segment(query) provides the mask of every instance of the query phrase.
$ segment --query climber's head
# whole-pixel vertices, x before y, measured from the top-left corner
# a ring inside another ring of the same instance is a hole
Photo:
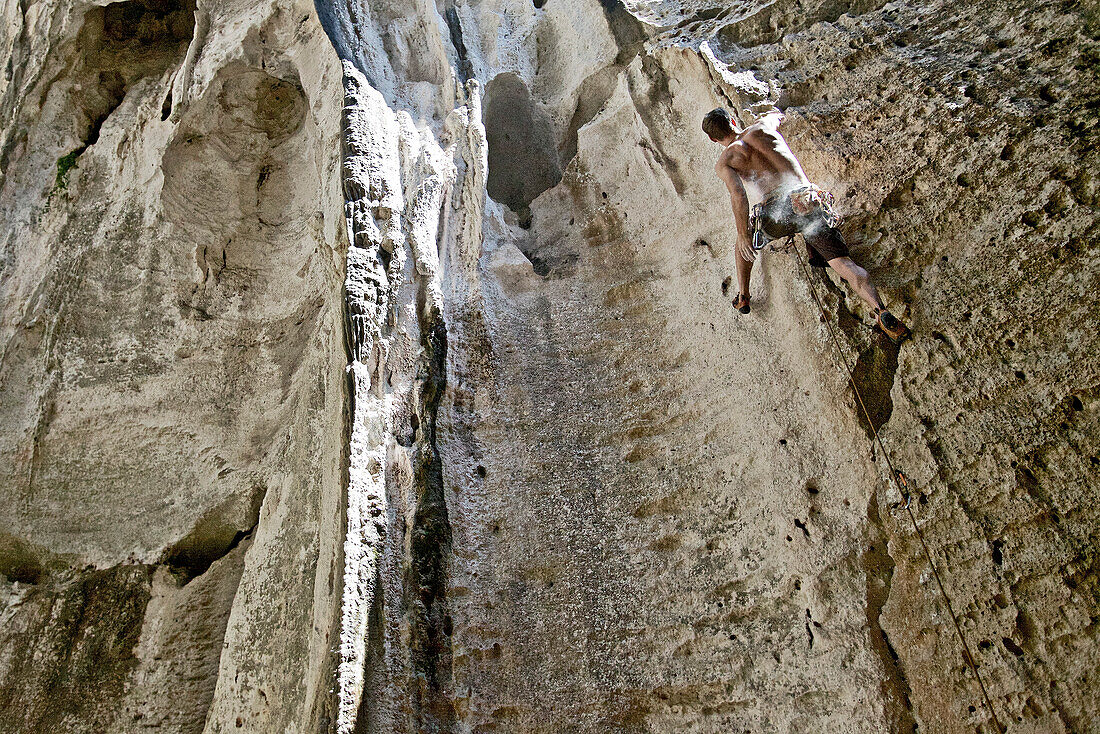
[[[731,136],[737,134],[737,127],[729,112],[724,108],[719,107],[707,113],[703,118],[702,129],[712,141],[721,143],[727,140]]]

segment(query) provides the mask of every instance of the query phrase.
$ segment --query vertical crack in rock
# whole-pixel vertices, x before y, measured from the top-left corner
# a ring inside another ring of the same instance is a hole
[[[447,612],[446,583],[446,566],[451,544],[451,531],[444,494],[442,466],[438,450],[436,429],[439,407],[446,385],[447,331],[439,304],[427,302],[426,284],[421,281],[420,310],[421,344],[425,354],[421,367],[417,412],[420,418],[414,465],[414,490],[416,494],[416,507],[409,533],[410,556],[406,582],[407,606],[411,617],[410,644],[415,687],[412,703],[418,716],[418,731],[447,733],[453,729],[454,710],[447,691],[451,670],[451,621]]]
[[[405,574],[405,606],[409,628],[409,651],[413,690],[412,701],[415,731],[448,732],[455,730],[455,715],[451,689],[453,625],[447,603],[448,566],[451,553],[451,531],[438,438],[440,408],[447,389],[449,331],[445,320],[439,256],[441,214],[457,170],[434,144],[427,144],[416,157],[415,179],[417,184],[410,201],[407,222],[407,233],[415,264],[416,309],[420,348],[412,410],[416,417],[412,464],[412,496],[415,507],[407,532],[409,556]],[[470,135],[471,111],[478,111],[477,83],[467,86],[468,107],[451,117],[451,124],[464,126],[459,135]],[[404,136],[403,150],[410,147],[411,132]]]
[[[911,690],[898,656],[880,622],[884,607],[889,597],[895,567],[895,563],[889,552],[887,536],[879,514],[877,494],[869,498],[867,509],[868,519],[868,545],[861,558],[866,582],[866,609],[867,625],[871,648],[878,658],[884,674],[881,687],[888,718],[889,732],[917,732],[917,724],[912,712]]]
[[[458,72],[460,81],[463,85],[472,78],[474,73],[473,66],[463,39],[461,21],[455,8],[452,4],[444,10],[444,18],[448,28],[452,45],[455,51],[458,63]]]

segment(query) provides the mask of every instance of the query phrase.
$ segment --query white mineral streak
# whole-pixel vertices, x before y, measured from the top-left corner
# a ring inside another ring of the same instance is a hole
[[[411,340],[418,338],[418,317],[443,310],[438,251],[439,225],[455,177],[454,150],[443,150],[430,130],[417,128],[407,111],[395,112],[352,63],[343,62],[345,92],[343,174],[349,242],[345,287],[350,333],[353,417],[350,437],[347,524],[338,681],[339,712],[336,729],[343,734],[355,731],[364,693],[369,614],[381,589],[377,586],[387,526],[396,513],[387,503],[386,488],[409,480],[387,476],[392,462],[408,466],[394,443],[395,419],[415,410],[408,391],[419,365],[407,359]],[[448,133],[464,139],[470,126],[466,106],[453,111]],[[403,283],[409,276],[417,290],[413,320],[397,315],[405,310]],[[388,579],[401,569],[386,568]],[[406,507],[415,512],[415,500]]]
[[[775,4],[776,0],[735,0],[718,4],[704,0],[622,0],[629,11],[641,20],[659,31],[667,31],[671,29],[686,29],[689,38],[698,39],[709,35],[712,30],[726,24],[732,24],[750,17],[763,9]]]
[[[699,45],[699,52],[712,76],[730,98],[754,103],[751,111],[740,109],[732,110],[743,116],[743,124],[751,124],[754,113],[762,112],[762,107],[770,107],[774,105],[775,98],[774,91],[768,84],[757,79],[751,71],[734,72],[729,65],[717,58],[710,43],[704,40]]]
[[[386,518],[385,478],[387,419],[379,377],[386,346],[382,333],[390,297],[388,278],[379,258],[379,250],[403,252],[404,246],[401,225],[404,202],[402,195],[396,118],[379,94],[349,62],[343,62],[345,87],[343,172],[349,242],[345,288],[350,329],[352,396],[354,409],[350,439],[347,507],[338,682],[339,707],[337,729],[342,734],[353,732],[356,713],[362,698],[368,618],[376,590],[377,565]]]

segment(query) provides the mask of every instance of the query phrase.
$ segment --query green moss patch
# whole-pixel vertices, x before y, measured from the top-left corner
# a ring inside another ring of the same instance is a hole
[[[74,150],[58,159],[54,191],[63,191],[67,189],[69,171],[76,166],[77,160],[84,150],[84,146]]]

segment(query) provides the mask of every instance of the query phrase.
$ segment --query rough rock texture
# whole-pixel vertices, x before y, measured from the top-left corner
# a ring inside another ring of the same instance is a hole
[[[0,460],[14,468],[0,486],[0,727],[7,731],[760,732],[1081,732],[1094,730],[1100,635],[1097,492],[1100,375],[1096,372],[1099,49],[1096,14],[1075,4],[744,2],[731,4],[504,0],[296,5],[141,0],[96,7],[78,2],[6,3],[0,107],[0,338]],[[916,332],[899,350],[873,335],[870,317],[838,281],[804,271],[794,253],[767,253],[754,278],[754,313],[736,315],[721,284],[732,271],[733,223],[699,118],[722,103],[746,120],[777,105],[788,113],[783,129],[812,179],[836,192],[853,250]],[[873,427],[912,484],[917,533],[869,436]],[[871,417],[862,417],[810,291],[821,293]]]
[[[85,3],[6,3],[3,43],[6,73],[0,87],[2,186],[0,462],[4,467],[0,508],[0,571],[6,576],[0,648],[0,729],[7,731],[267,731],[317,731],[331,715],[332,639],[338,617],[345,394],[339,165],[340,68],[310,5],[224,3],[192,5],[154,0],[95,6]]]

